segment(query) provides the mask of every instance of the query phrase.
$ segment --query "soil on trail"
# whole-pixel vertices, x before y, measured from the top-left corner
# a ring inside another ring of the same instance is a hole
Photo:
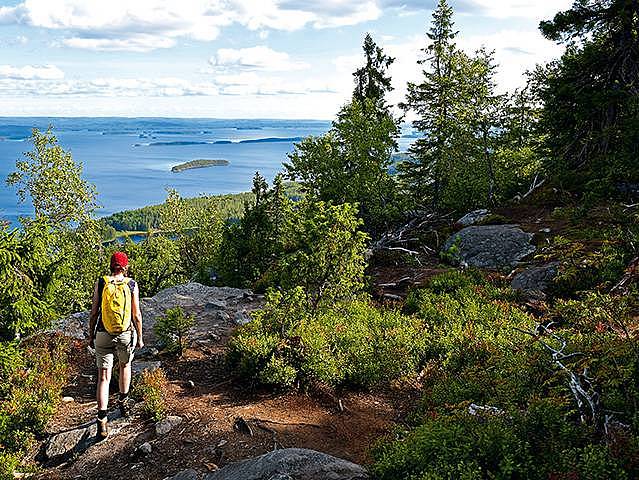
[[[56,467],[44,469],[38,479],[102,478],[115,479],[162,479],[187,467],[202,471],[213,470],[228,463],[260,455],[276,448],[297,447],[314,449],[362,464],[369,463],[369,450],[376,440],[390,431],[415,405],[417,393],[408,387],[374,393],[350,392],[338,398],[332,393],[315,392],[311,394],[256,391],[234,379],[223,365],[224,339],[214,348],[197,347],[188,350],[182,359],[161,358],[169,383],[166,393],[167,414],[180,416],[184,421],[166,435],[156,436],[154,423],[135,415],[106,441],[92,446],[78,458]],[[73,356],[72,373],[63,394],[74,398],[74,402],[62,403],[47,432],[52,434],[73,428],[96,416],[94,359],[78,341]],[[144,442],[150,442],[153,451],[148,455],[142,456],[137,449]],[[250,433],[236,426],[237,419],[243,419],[250,428]],[[113,394],[110,404],[111,409],[115,398]]]

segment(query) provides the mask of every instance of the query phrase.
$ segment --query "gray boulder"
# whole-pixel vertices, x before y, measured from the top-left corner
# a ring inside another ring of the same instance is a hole
[[[312,450],[295,448],[289,448],[274,451],[255,458],[231,464],[217,471],[205,475],[203,480],[270,480],[274,479],[283,480],[368,480],[369,476],[364,468],[354,463]]]
[[[156,433],[158,436],[167,434],[169,432],[183,421],[182,417],[176,416],[169,416],[156,423],[155,427]]]
[[[521,260],[535,251],[535,246],[530,243],[534,235],[523,231],[516,225],[489,225],[485,226],[473,226],[467,227],[449,237],[443,246],[443,251],[450,254],[454,262],[464,266],[492,269],[512,268]]]
[[[486,209],[480,209],[468,213],[461,218],[455,223],[457,223],[465,227],[473,225],[483,220],[489,216],[490,212]]]
[[[559,264],[557,261],[552,263],[536,267],[525,270],[519,273],[512,279],[511,284],[512,288],[526,292],[545,292],[550,286],[555,277],[557,276]]]

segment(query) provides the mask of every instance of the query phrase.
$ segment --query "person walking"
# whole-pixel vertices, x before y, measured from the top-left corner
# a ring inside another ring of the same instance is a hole
[[[114,252],[110,260],[110,275],[99,278],[95,285],[89,322],[89,345],[95,349],[98,373],[96,397],[98,406],[97,423],[97,436],[99,440],[107,439],[109,432],[107,416],[109,389],[115,354],[119,362],[119,396],[117,404],[123,417],[128,415],[127,402],[131,379],[131,365],[135,349],[144,347],[142,332],[142,318],[139,299],[139,288],[134,280],[127,277],[128,265],[128,256],[122,252]]]

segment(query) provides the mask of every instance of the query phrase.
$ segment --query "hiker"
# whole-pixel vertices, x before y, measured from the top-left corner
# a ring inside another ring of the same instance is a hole
[[[99,440],[108,438],[109,430],[107,420],[107,411],[109,396],[109,387],[116,353],[119,363],[119,396],[117,404],[123,417],[128,415],[127,402],[131,378],[131,365],[135,348],[142,348],[144,344],[142,336],[142,319],[139,300],[139,290],[135,281],[127,277],[128,259],[124,252],[115,252],[110,259],[110,275],[102,277],[95,284],[89,324],[89,344],[95,350],[98,375],[96,396],[98,405],[97,426],[97,436]]]

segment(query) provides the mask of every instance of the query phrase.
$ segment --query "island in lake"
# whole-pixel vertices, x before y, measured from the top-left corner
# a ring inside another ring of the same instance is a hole
[[[203,168],[213,166],[221,166],[228,165],[230,161],[223,159],[198,159],[179,164],[172,167],[171,171],[175,173],[180,172],[191,169],[199,168]]]

